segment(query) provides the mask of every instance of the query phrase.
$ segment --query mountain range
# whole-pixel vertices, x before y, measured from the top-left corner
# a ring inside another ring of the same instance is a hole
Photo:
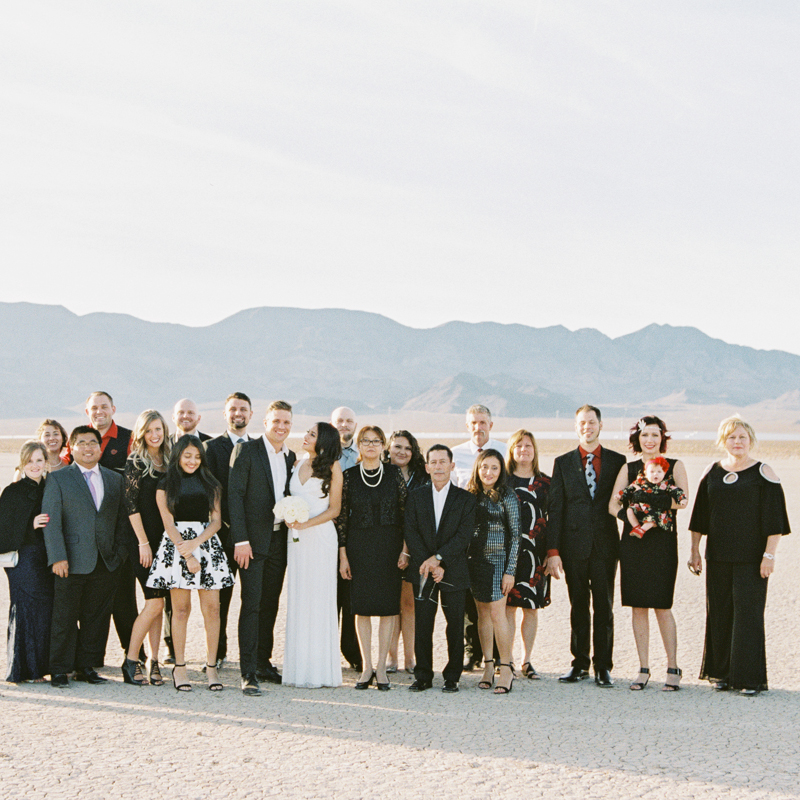
[[[326,414],[336,405],[349,404],[357,413],[410,410],[460,413],[474,401],[489,404],[496,416],[545,417],[569,415],[587,399],[598,405],[632,409],[672,398],[688,404],[745,406],[771,401],[794,411],[800,406],[800,356],[733,345],[708,336],[695,328],[652,324],[636,332],[613,339],[594,329],[569,330],[561,326],[538,328],[516,324],[451,322],[429,329],[414,329],[372,313],[335,309],[253,308],[204,327],[148,322],[125,314],[95,313],[79,316],[61,306],[24,303],[0,303],[0,400],[3,418],[57,415],[79,410],[91,389],[110,391],[119,409],[168,408],[180,397],[191,396],[199,403],[218,402],[233,390],[245,391],[256,401],[280,397],[292,402],[297,413]]]

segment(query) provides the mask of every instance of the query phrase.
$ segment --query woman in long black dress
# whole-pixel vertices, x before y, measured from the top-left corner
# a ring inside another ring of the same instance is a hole
[[[521,429],[511,435],[507,443],[508,449],[506,464],[509,484],[515,491],[520,504],[521,532],[514,585],[507,597],[506,611],[513,634],[516,626],[516,613],[518,608],[522,609],[521,635],[524,651],[524,657],[521,670],[528,679],[535,680],[539,677],[531,662],[538,625],[538,609],[550,606],[550,577],[545,574],[547,556],[546,535],[546,509],[550,478],[539,470],[538,450],[534,435],[529,431]]]
[[[27,681],[43,682],[49,672],[49,651],[53,598],[53,574],[48,565],[42,531],[49,518],[41,512],[48,452],[43,442],[29,441],[21,447],[19,469],[22,476],[20,480],[7,486],[0,497],[0,552],[17,551],[18,561],[15,567],[6,569],[9,585],[8,658],[6,681],[16,683]]]
[[[206,674],[209,690],[220,691],[224,688],[218,679],[216,666],[220,622],[219,609],[219,590],[234,584],[223,548],[217,535],[221,525],[221,486],[207,467],[205,451],[196,437],[188,434],[181,437],[173,447],[165,476],[159,483],[156,493],[156,502],[161,514],[164,533],[151,567],[147,585],[152,588],[169,589],[173,609],[172,630],[176,661],[173,671],[173,684],[177,691],[192,691],[187,676],[185,658],[186,631],[191,608],[191,590],[197,590],[206,633]]]
[[[408,430],[397,430],[390,435],[387,449],[384,453],[383,460],[401,469],[408,493],[426,483],[430,483],[430,478],[425,467],[425,461],[416,438]],[[415,664],[414,645],[415,627],[414,592],[412,583],[404,573],[401,594],[400,617],[399,625],[395,625],[389,651],[387,673],[397,672],[398,664],[399,639],[402,632],[404,655],[404,668],[407,673],[413,674]]]
[[[700,678],[711,681],[717,691],[733,689],[747,696],[768,689],[764,619],[768,580],[774,569],[777,547],[781,537],[790,531],[783,490],[778,477],[769,466],[752,458],[749,452],[757,440],[753,428],[737,415],[720,423],[717,444],[725,450],[724,458],[710,466],[700,481],[690,523],[692,542],[689,569],[698,576],[703,570],[699,547],[701,537],[706,536],[706,574],[707,608],[705,646]]]
[[[378,690],[386,691],[391,688],[386,672],[388,651],[394,626],[400,611],[401,571],[408,566],[408,556],[404,554],[403,537],[403,518],[407,488],[400,469],[380,460],[386,441],[383,431],[376,426],[364,426],[358,433],[359,464],[344,471],[341,513],[336,523],[339,537],[340,573],[345,580],[351,580],[351,608],[354,615],[363,661],[363,672],[354,688],[367,689],[376,678]],[[378,660],[373,670],[371,648],[373,615],[380,617],[378,633]]]
[[[477,456],[467,490],[476,495],[476,528],[468,550],[468,562],[471,589],[478,613],[478,626],[484,661],[484,673],[478,685],[481,689],[491,689],[494,681],[493,645],[496,640],[500,661],[498,665],[500,671],[494,694],[509,694],[513,686],[513,668],[511,663],[513,632],[506,613],[506,599],[514,584],[521,531],[519,502],[515,493],[507,484],[507,477],[502,455],[497,450],[487,449]]]
[[[632,528],[619,497],[620,492],[632,483],[643,469],[644,462],[666,452],[669,436],[664,422],[658,416],[648,415],[638,420],[629,432],[629,445],[633,453],[642,456],[626,464],[618,474],[608,512],[621,518],[624,523],[620,547],[621,598],[623,606],[632,607],[632,627],[640,663],[639,675],[630,685],[630,690],[643,690],[649,681],[649,611],[653,608],[667,656],[667,674],[663,691],[677,691],[680,686],[681,671],[677,664],[677,635],[675,619],[671,611],[678,563],[676,512],[679,505],[670,499],[668,509],[672,512],[673,531],[669,532],[659,527],[648,530],[641,539],[631,534]],[[667,458],[669,469],[664,480],[671,480],[688,496],[688,479],[685,467],[680,460]]]
[[[149,679],[152,685],[163,685],[158,659],[164,599],[168,590],[148,587],[147,582],[154,554],[159,546],[165,528],[156,501],[157,485],[165,473],[170,449],[169,430],[166,422],[158,411],[151,409],[140,413],[133,430],[131,452],[126,463],[124,474],[124,502],[131,526],[130,557],[136,577],[142,587],[145,603],[133,626],[126,659],[122,667],[123,677],[126,683],[141,685],[145,683],[138,660],[138,654],[145,637],[149,638],[150,652]]]

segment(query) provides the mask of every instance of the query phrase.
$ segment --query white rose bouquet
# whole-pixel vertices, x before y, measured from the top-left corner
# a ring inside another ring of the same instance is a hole
[[[275,505],[273,510],[276,521],[284,521],[288,523],[297,522],[304,523],[308,521],[309,517],[309,507],[307,503],[303,498],[294,496],[288,496],[283,498]],[[293,542],[299,542],[297,531],[293,531]]]

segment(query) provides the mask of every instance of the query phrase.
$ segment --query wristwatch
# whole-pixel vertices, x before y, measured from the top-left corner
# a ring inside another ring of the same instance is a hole
[[[437,553],[434,557],[440,562],[443,560],[441,555]]]

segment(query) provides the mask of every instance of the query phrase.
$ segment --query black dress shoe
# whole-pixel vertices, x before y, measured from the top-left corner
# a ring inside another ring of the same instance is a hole
[[[572,667],[568,672],[558,678],[559,682],[570,683],[581,681],[589,677],[589,671],[581,669],[577,667]]]
[[[260,696],[261,692],[258,681],[254,673],[243,674],[241,680],[241,687],[244,695],[249,696]]]
[[[257,679],[262,682],[268,682],[279,685],[282,683],[282,679],[281,675],[271,663],[267,663],[265,666],[258,669],[255,674]]]
[[[138,662],[127,658],[126,657],[121,668],[123,676],[124,682],[131,685],[143,686],[145,683],[141,668]]]
[[[598,669],[595,673],[595,683],[602,688],[610,688],[614,686],[614,683],[611,677],[610,671],[606,669]]]
[[[356,682],[354,688],[358,690],[365,690],[369,688],[374,680],[376,680],[376,673],[374,670],[367,681],[360,681]]]
[[[415,692],[421,692],[432,688],[432,682],[419,679],[415,679],[409,687],[409,690]]]
[[[388,680],[384,683],[378,682],[376,678],[376,686],[379,691],[389,691],[391,688],[391,684]]]
[[[463,666],[463,671],[473,671],[476,666],[480,664],[482,657],[475,655],[468,655],[466,660]]]
[[[730,685],[725,681],[717,681],[713,683],[713,689],[716,691],[727,691],[730,689]]]
[[[85,682],[94,685],[101,684],[107,682],[107,678],[101,677],[91,666],[86,668],[78,669],[75,676],[75,680]]]
[[[57,674],[51,676],[51,685],[57,688],[69,688],[69,679],[67,674]]]
[[[458,682],[451,680],[445,680],[442,690],[443,693],[455,693],[459,691]]]

